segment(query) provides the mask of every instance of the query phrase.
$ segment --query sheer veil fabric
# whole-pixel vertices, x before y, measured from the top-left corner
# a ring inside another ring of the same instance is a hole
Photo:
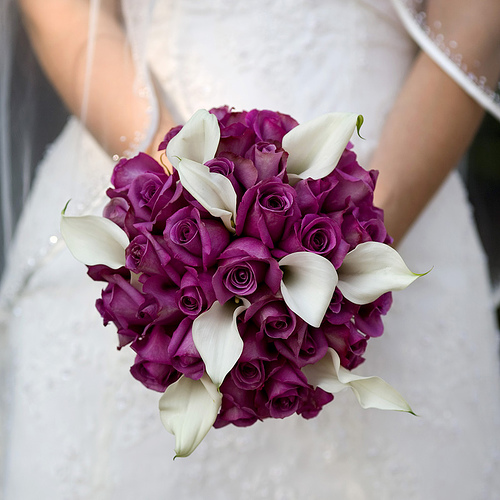
[[[500,393],[497,333],[494,322],[484,256],[480,248],[466,197],[458,176],[452,173],[398,249],[414,271],[432,273],[396,296],[381,339],[371,339],[360,373],[377,374],[399,389],[420,416],[361,410],[350,394],[341,394],[311,422],[297,417],[259,423],[250,427],[213,430],[190,458],[172,462],[173,438],[161,427],[157,407],[160,395],[141,386],[128,372],[134,354],[127,349],[117,352],[113,327],[105,329],[93,305],[101,290],[58,241],[59,212],[71,196],[74,211],[100,212],[113,163],[74,117],[41,162],[34,187],[24,209],[1,290],[1,336],[7,340],[2,415],[5,432],[3,488],[4,500],[57,499],[261,499],[338,498],[358,500],[451,498],[457,500],[495,499],[500,491]],[[409,22],[425,32],[425,23],[416,23],[417,4],[385,0],[329,0],[227,1],[167,0],[142,2],[123,0],[121,9],[140,77],[136,92],[149,91],[150,125],[141,134],[144,145],[154,133],[159,109],[153,98],[164,101],[175,118],[184,121],[198,108],[228,104],[238,109],[267,108],[287,112],[301,122],[328,111],[355,111],[365,115],[364,140],[353,139],[362,164],[367,167],[385,119],[417,52]],[[490,94],[491,107],[498,109],[497,97]]]

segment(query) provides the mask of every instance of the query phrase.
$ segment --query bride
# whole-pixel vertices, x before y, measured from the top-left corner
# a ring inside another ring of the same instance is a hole
[[[344,499],[495,499],[500,491],[500,393],[497,333],[492,313],[484,259],[477,238],[466,196],[454,169],[472,139],[486,107],[500,118],[499,99],[493,93],[500,71],[499,5],[495,0],[400,1],[376,0],[178,1],[92,0],[18,0],[34,49],[54,86],[75,115],[44,157],[20,222],[1,289],[3,364],[3,492],[6,500],[53,499],[286,499],[338,497]],[[266,108],[290,114],[300,122],[329,111],[353,111],[365,115],[364,140],[354,140],[361,165],[380,170],[376,202],[385,209],[386,223],[411,269],[433,272],[394,298],[382,338],[371,340],[360,373],[377,374],[399,389],[419,416],[360,409],[348,394],[342,393],[314,419],[291,418],[259,422],[245,429],[229,427],[212,431],[191,457],[172,462],[173,438],[161,428],[157,407],[159,395],[144,388],[127,373],[134,355],[128,349],[117,352],[113,328],[105,329],[93,305],[102,285],[91,281],[61,243],[58,233],[59,212],[70,197],[74,212],[101,212],[114,158],[144,149],[153,154],[168,128],[185,120],[196,110],[227,104],[239,109]]]

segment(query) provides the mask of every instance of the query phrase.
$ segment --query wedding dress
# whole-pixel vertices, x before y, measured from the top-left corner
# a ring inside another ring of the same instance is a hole
[[[76,210],[99,213],[105,201],[102,196],[114,164],[74,118],[46,154],[21,221],[2,290],[3,332],[4,494],[5,500],[53,499],[91,500],[298,499],[338,498],[348,500],[416,499],[496,499],[500,493],[500,393],[497,333],[492,315],[484,256],[479,245],[466,195],[456,174],[450,176],[398,249],[414,272],[433,271],[407,289],[394,295],[394,305],[385,320],[385,335],[369,342],[365,363],[356,372],[380,376],[399,389],[419,416],[361,409],[351,393],[341,393],[312,421],[297,417],[259,422],[248,428],[227,427],[211,431],[191,457],[172,461],[174,440],[161,426],[157,407],[160,394],[146,389],[128,374],[134,355],[128,348],[117,352],[114,327],[104,328],[94,305],[102,285],[91,281],[58,239],[59,213],[71,196]],[[386,117],[417,50],[388,0],[328,1],[287,0],[225,1],[169,0],[157,2],[148,27],[148,60],[174,114],[184,122],[196,109],[227,104],[238,109],[267,108],[288,113],[300,122],[329,111],[354,111],[365,115],[364,140],[354,139],[361,165],[367,166]]]

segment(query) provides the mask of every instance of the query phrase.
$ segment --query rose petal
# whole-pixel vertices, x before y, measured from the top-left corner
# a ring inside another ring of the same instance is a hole
[[[167,156],[172,165],[176,168],[181,159],[189,159],[203,164],[204,163],[214,158],[220,139],[220,128],[216,116],[201,108],[192,116],[175,137],[170,140],[166,150]]]
[[[90,215],[84,216],[67,216],[63,213],[61,218],[60,227],[61,233],[70,251],[77,260],[89,266],[96,265],[105,265],[113,269],[117,269],[125,265],[125,250],[130,243],[127,234],[117,225],[108,219],[102,217]]]
[[[206,372],[216,386],[220,387],[225,377],[237,362],[243,350],[243,342],[239,333],[236,321],[238,315],[248,307],[249,303],[245,300],[243,305],[237,304],[233,301],[229,301],[222,305],[216,300],[211,308],[196,318],[193,324],[192,333],[194,343],[205,364]]]
[[[169,386],[159,401],[160,417],[165,428],[175,436],[175,457],[187,457],[192,453],[205,437],[215,421],[222,402],[222,396],[206,374],[200,380],[193,380],[183,376],[177,381]]]
[[[302,179],[310,178],[315,179],[320,179],[331,173],[336,166],[356,127],[358,115],[353,113],[329,113],[299,125],[288,132],[283,138],[282,146],[289,154],[287,162],[287,171],[292,177],[296,175]]]
[[[283,278],[281,282],[281,293],[288,307],[305,321],[315,327],[319,327],[327,310],[333,295],[337,282],[337,273],[330,261],[319,255],[309,252],[295,252],[284,257],[278,262],[283,272]]]
[[[386,292],[401,290],[405,288],[422,275],[414,273],[410,271],[397,251],[386,244],[372,241],[360,244],[347,254],[341,266],[338,271],[339,275],[338,287],[346,299],[359,305],[370,303]]]
[[[302,371],[306,376],[310,384],[333,394],[340,392],[349,387],[353,390],[360,404],[364,408],[376,408],[386,410],[402,411],[413,413],[411,408],[399,392],[379,377],[362,377],[354,374],[340,365],[340,357],[333,348],[329,348],[327,355],[317,363],[303,367]]]
[[[182,159],[176,167],[179,174],[181,184],[212,216],[221,218],[227,229],[234,233],[234,228],[233,223],[236,210],[237,197],[231,182],[228,178],[220,174],[210,171],[209,167],[195,161],[188,159]]]

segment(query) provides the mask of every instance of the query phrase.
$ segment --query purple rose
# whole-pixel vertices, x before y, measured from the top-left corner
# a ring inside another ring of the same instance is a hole
[[[103,216],[109,219],[119,226],[120,228],[125,229],[125,220],[128,213],[130,209],[130,205],[128,201],[124,198],[120,197],[116,197],[111,199],[104,208],[103,212]]]
[[[279,248],[285,251],[285,253],[291,253],[301,251],[308,251],[322,256],[330,260],[336,269],[339,268],[350,248],[349,244],[343,240],[340,227],[335,220],[325,216],[321,216],[313,214],[306,214],[302,220],[295,223],[293,230],[286,239],[279,243]],[[274,251],[275,256],[280,257],[283,255],[277,255]]]
[[[221,392],[223,396],[221,408],[214,425],[215,428],[220,428],[231,423],[239,427],[245,427],[254,424],[259,418],[256,411],[255,398],[256,391],[242,390],[236,386],[231,377],[227,377],[221,387]]]
[[[313,179],[309,178],[299,181],[295,186],[297,197],[297,202],[302,213],[305,214],[317,214],[324,213],[323,209],[323,205],[326,199],[339,182],[334,171],[325,177],[320,179]]]
[[[301,407],[297,411],[302,417],[308,419],[316,417],[319,413],[324,405],[330,402],[334,399],[333,395],[325,391],[318,387],[314,390],[310,389],[307,395],[307,398],[303,400]]]
[[[341,365],[347,369],[351,370],[363,362],[362,356],[366,347],[366,337],[355,328],[353,324],[349,322],[343,325],[332,325],[324,322],[322,327],[329,346],[333,348],[338,354],[340,358]]]
[[[233,169],[234,178],[241,187],[236,191],[240,200],[242,188],[246,190],[254,186],[258,181],[258,172],[253,162],[249,159],[230,152],[223,152],[220,157],[226,158],[229,161],[234,165],[234,171]]]
[[[230,180],[235,191],[238,197],[241,198],[242,191],[241,187],[236,178],[234,174],[235,166],[234,162],[226,156],[219,156],[205,163],[205,165],[209,167],[210,171],[214,173],[218,173],[226,177]]]
[[[290,337],[297,327],[298,318],[286,305],[284,301],[269,295],[266,295],[251,304],[249,308],[245,311],[244,319],[245,323],[251,321],[268,337],[274,339],[286,339]]]
[[[144,174],[149,173],[160,175],[165,175],[165,170],[158,162],[148,155],[140,152],[138,155],[130,159],[122,158],[114,168],[111,181],[116,190],[128,189],[134,180],[138,177]]]
[[[201,378],[204,372],[204,364],[194,344],[192,336],[192,328],[193,320],[189,318],[185,318],[173,332],[171,341],[168,347],[168,353],[173,367],[188,377],[197,380]]]
[[[287,363],[282,366],[267,380],[265,388],[267,395],[267,401],[265,405],[269,412],[269,415],[274,418],[284,418],[293,414],[301,407],[302,401],[308,397],[309,388],[306,377],[300,370]]]
[[[136,356],[135,362],[130,371],[133,377],[142,383],[147,388],[160,392],[164,392],[168,386],[175,382],[179,378],[180,374],[170,365],[166,365],[145,360],[138,356]]]
[[[262,388],[266,379],[266,363],[277,358],[277,353],[266,341],[263,335],[258,331],[258,327],[251,323],[244,323],[239,327],[243,326],[244,330],[242,336],[244,343],[243,351],[237,363],[233,368],[230,373],[235,385],[242,390],[257,390]]]
[[[389,291],[381,296],[373,302],[365,305],[360,305],[357,315],[354,316],[354,325],[363,333],[370,337],[377,337],[382,335],[383,331],[383,325],[381,316],[387,314],[392,304],[392,295]]]
[[[152,209],[151,218],[154,222],[155,226],[160,233],[164,228],[164,223],[170,216],[182,208],[186,206],[187,203],[183,195],[185,192],[179,180],[178,174],[175,170],[171,175],[168,176],[156,198],[156,200]]]
[[[177,135],[183,127],[182,125],[178,125],[178,126],[172,128],[168,131],[163,140],[159,145],[158,147],[158,151],[161,151],[166,149],[171,139]]]
[[[142,291],[149,297],[154,298],[157,305],[157,321],[165,325],[178,324],[184,317],[183,312],[179,309],[177,300],[178,288],[168,276],[154,275],[144,280]]]
[[[285,134],[299,124],[293,118],[288,115],[267,110],[253,110],[249,111],[246,117],[246,122],[254,131],[259,140],[269,142],[274,141],[280,144]]]
[[[288,155],[282,148],[278,148],[274,143],[264,142],[259,142],[251,147],[245,156],[253,162],[258,174],[258,182],[272,177],[276,177],[283,179],[286,173],[286,162]]]
[[[332,300],[325,315],[325,319],[330,323],[334,325],[339,325],[347,323],[356,314],[360,307],[344,299],[342,294],[338,288],[336,288],[333,295]]]
[[[212,275],[208,273],[199,273],[194,269],[188,267],[182,279],[180,288],[176,294],[177,301],[179,309],[187,316],[197,317],[202,312],[210,308],[215,300],[215,295],[212,284]]]
[[[167,175],[165,173],[159,174],[147,172],[135,178],[130,185],[128,192],[128,198],[137,220],[142,220],[147,221],[151,220],[152,210],[162,190],[163,186],[167,179]]]
[[[250,236],[260,239],[267,247],[272,248],[275,242],[279,240],[287,230],[296,221],[300,218],[300,211],[295,200],[296,194],[294,188],[275,177],[260,182],[245,193],[238,208],[236,216],[236,234]]]
[[[145,331],[143,335],[139,336],[131,345],[131,347],[142,359],[157,363],[166,364],[172,364],[168,352],[168,347],[171,341],[171,337],[165,326],[161,325],[153,325]]]
[[[284,340],[279,339],[275,340],[274,344],[279,353],[291,361],[297,366],[300,367],[317,362],[326,355],[328,348],[328,342],[322,329],[317,329],[309,326],[297,317],[298,323],[297,327],[293,333],[288,339]]]
[[[111,321],[117,326],[120,346],[127,344],[137,336],[153,319],[145,315],[139,314],[141,306],[145,303],[146,299],[144,295],[135,288],[126,280],[121,275],[113,275],[112,280],[102,292],[102,298],[96,301],[96,307],[103,318],[105,326]]]
[[[216,158],[222,153],[228,151],[240,156],[244,156],[246,152],[255,142],[255,134],[253,130],[246,125],[247,111],[237,112],[233,112],[226,106],[210,110],[218,119],[221,134],[218,148],[216,154]]]
[[[194,267],[201,266],[205,269],[214,265],[216,260],[229,243],[229,233],[222,223],[212,218],[202,219],[199,210],[193,207],[188,206],[180,210],[171,216],[166,222],[164,233],[164,238],[173,256],[185,265]]]
[[[125,253],[126,257],[126,267],[135,273],[144,273],[148,275],[161,274],[166,274],[166,265],[170,262],[171,258],[167,251],[162,247],[163,241],[160,237],[147,233],[135,237],[127,248]]]
[[[216,298],[222,305],[234,296],[240,297],[250,295],[256,292],[259,285],[265,283],[274,295],[279,291],[282,273],[276,260],[272,257],[268,248],[259,240],[247,237],[234,240],[220,256],[217,270],[213,277],[213,284]]]

